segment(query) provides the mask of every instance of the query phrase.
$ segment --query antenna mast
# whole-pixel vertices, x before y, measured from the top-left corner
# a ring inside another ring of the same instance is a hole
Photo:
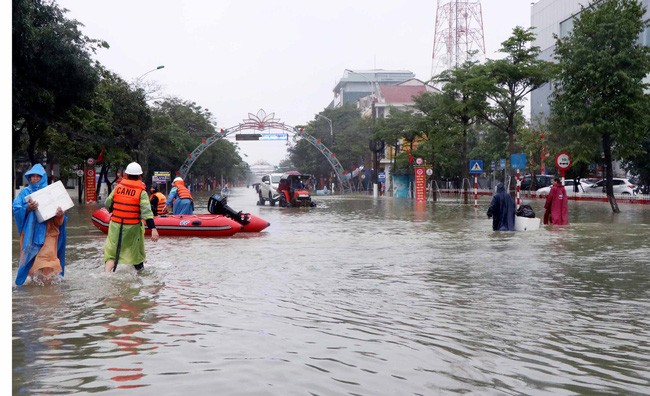
[[[454,68],[472,58],[471,51],[477,51],[473,59],[480,60],[485,59],[485,45],[481,4],[479,0],[438,0],[437,4],[431,74],[434,76],[446,70]]]

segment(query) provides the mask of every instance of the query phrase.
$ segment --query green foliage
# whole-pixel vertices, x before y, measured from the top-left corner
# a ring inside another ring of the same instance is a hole
[[[648,148],[650,130],[648,118],[650,113],[650,98],[645,91],[649,86],[642,80],[650,73],[650,48],[640,45],[637,38],[646,26],[642,4],[633,0],[607,0],[583,9],[574,23],[574,30],[564,38],[556,38],[556,57],[559,63],[557,86],[552,99],[551,127],[554,141],[563,141],[574,156],[586,159],[601,158],[601,152],[609,180],[612,176],[612,160],[616,157],[639,171],[650,156]],[[614,212],[618,212],[610,185],[608,191]]]
[[[540,87],[551,79],[555,72],[555,66],[551,63],[539,59],[540,48],[529,44],[534,40],[535,36],[532,28],[525,29],[518,26],[513,29],[513,33],[507,40],[503,42],[500,51],[506,54],[505,59],[489,60],[483,65],[477,65],[472,72],[473,76],[469,89],[473,90],[476,95],[483,96],[487,99],[487,106],[480,110],[481,117],[507,135],[509,155],[515,153],[519,150],[516,146],[516,135],[523,119],[521,113],[527,96],[531,91]]]
[[[414,143],[426,137],[424,130],[420,128],[422,115],[416,114],[412,111],[395,109],[391,107],[387,118],[377,120],[375,127],[374,139],[384,141],[386,145],[392,146],[392,151],[398,154],[393,159],[393,174],[406,174],[410,173],[411,165],[408,160],[408,154],[405,152],[400,153],[401,150],[406,150],[414,155]]]
[[[372,137],[372,125],[370,120],[362,119],[358,110],[354,106],[349,105],[332,109],[326,109],[320,114],[332,120],[332,128],[334,135],[335,145],[331,146],[332,140],[329,122],[321,117],[317,117],[304,126],[304,131],[322,142],[335,154],[337,159],[346,170],[354,169],[360,165],[370,163],[370,153],[368,147],[368,142]],[[312,174],[317,177],[329,177],[333,170],[328,161],[320,152],[307,141],[298,140],[295,146],[289,149],[289,157],[293,167],[302,172]]]
[[[482,83],[481,76],[476,73],[478,65],[472,61],[468,61],[458,67],[448,70],[432,79],[442,85],[442,93],[425,93],[416,99],[416,107],[424,114],[425,124],[420,120],[419,129],[426,131],[428,141],[418,147],[434,166],[434,175],[461,175],[468,178],[468,155],[472,145],[477,143],[477,127],[481,120],[480,116],[486,111],[486,100],[484,92],[476,89],[477,84]]]
[[[98,79],[90,54],[100,47],[108,47],[105,42],[90,39],[79,32],[79,23],[65,18],[64,11],[55,4],[40,0],[13,0],[12,49],[12,101],[13,153],[24,151],[34,163],[37,159],[37,153],[48,148],[38,143],[44,137],[49,126],[66,118],[67,112],[75,106],[84,107],[90,103]]]
[[[171,97],[156,103],[152,110],[153,118],[152,126],[148,141],[148,150],[150,170],[167,171],[174,173],[181,167],[191,152],[210,137],[215,135],[216,131],[210,111],[193,102]],[[228,180],[244,180],[247,169],[240,156],[235,145],[225,139],[218,139],[209,146],[192,165],[190,174],[196,177],[207,177]]]

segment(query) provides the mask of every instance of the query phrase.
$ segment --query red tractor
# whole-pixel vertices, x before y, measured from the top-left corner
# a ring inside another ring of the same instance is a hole
[[[279,205],[282,207],[311,207],[316,206],[312,200],[307,186],[312,176],[308,174],[303,174],[296,171],[290,171],[283,174],[280,178],[279,184],[277,189],[280,195],[279,200]]]

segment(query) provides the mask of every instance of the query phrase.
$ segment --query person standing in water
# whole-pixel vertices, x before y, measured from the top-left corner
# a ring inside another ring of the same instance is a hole
[[[172,183],[173,187],[168,195],[166,204],[168,208],[172,208],[173,215],[186,214],[193,214],[194,207],[192,195],[181,177],[176,177]]]
[[[164,194],[160,192],[158,186],[153,183],[150,189],[151,197],[150,195],[151,208],[154,216],[164,215],[168,213],[166,202],[166,198]]]
[[[105,272],[115,271],[118,264],[132,265],[139,273],[144,267],[145,254],[144,243],[145,230],[142,220],[146,221],[147,226],[151,231],[151,240],[156,243],[159,236],[153,218],[150,201],[144,185],[141,180],[142,168],[137,162],[131,162],[124,171],[124,178],[109,195],[105,202],[106,208],[112,213],[107,236],[104,246],[104,252]]]
[[[546,199],[544,207],[548,213],[550,211],[549,217],[550,223],[556,225],[569,225],[568,216],[568,197],[564,186],[561,179],[559,177],[555,177],[553,181],[553,185]]]
[[[63,277],[65,268],[66,230],[67,215],[59,206],[54,217],[39,224],[35,211],[38,209],[38,203],[30,199],[26,200],[27,196],[47,186],[48,182],[47,173],[41,164],[36,164],[23,175],[29,184],[22,189],[13,201],[12,209],[20,237],[21,250],[18,269],[15,281],[16,285],[22,285],[29,276],[34,282],[43,283],[57,280]]]
[[[503,183],[498,183],[496,193],[493,197],[487,212],[488,218],[492,218],[493,222],[492,227],[494,231],[515,231],[515,203],[513,198],[505,191],[505,187]]]

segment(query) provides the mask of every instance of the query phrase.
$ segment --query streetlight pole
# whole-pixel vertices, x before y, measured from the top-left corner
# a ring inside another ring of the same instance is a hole
[[[377,198],[379,194],[378,193],[378,157],[378,152],[375,150],[373,150],[373,197]],[[350,73],[356,74],[367,80],[370,85],[372,94],[374,95],[377,93],[376,90],[375,82],[371,81],[368,77],[362,74],[349,69],[344,70]],[[371,103],[371,110],[373,126],[376,118],[374,102],[375,98]],[[376,145],[375,141],[373,140],[371,145]]]
[[[160,65],[153,69],[146,72],[140,76],[136,79],[136,84],[138,84],[142,78],[146,76],[148,74],[157,70],[163,69],[165,67],[164,65]]]
[[[332,120],[327,117],[320,114],[315,114],[316,117],[320,117],[324,119],[329,123],[330,129],[330,133],[332,140],[332,146],[335,146],[335,138],[333,132]]]

